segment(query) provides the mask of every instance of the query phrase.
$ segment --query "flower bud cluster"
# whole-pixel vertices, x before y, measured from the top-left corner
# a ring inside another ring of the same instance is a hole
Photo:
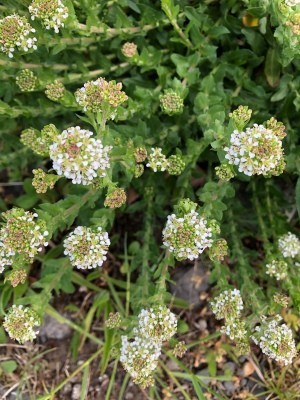
[[[11,283],[11,286],[15,287],[19,285],[20,284],[24,284],[26,281],[27,277],[27,273],[25,269],[16,269],[12,271],[11,271],[7,277],[5,279]]]
[[[135,43],[129,42],[125,42],[127,43],[124,43],[121,49],[122,52],[125,57],[131,58],[137,55],[137,45]]]
[[[270,321],[264,321],[260,326],[256,327],[256,331],[252,337],[253,341],[259,346],[264,354],[280,363],[287,365],[291,364],[293,359],[297,353],[295,342],[293,338],[292,331],[286,324],[279,325],[279,318],[275,318]]]
[[[221,333],[225,334],[232,340],[240,341],[241,340],[243,342],[247,336],[247,332],[246,325],[244,320],[234,319],[228,319],[230,320],[226,320],[225,325],[220,329]]]
[[[275,132],[271,129],[266,128],[262,125],[253,124],[255,125],[251,128],[247,128],[246,131],[241,131],[235,130],[231,135],[230,142],[230,146],[224,148],[226,153],[225,157],[228,161],[229,164],[236,165],[238,168],[239,172],[249,176],[262,174],[266,176],[273,175],[279,175],[283,170],[285,163],[284,163],[282,143],[281,139],[277,135],[277,131]]]
[[[228,245],[226,240],[222,238],[221,239],[215,240],[212,245],[209,249],[209,258],[213,261],[223,261],[225,257],[228,253]]]
[[[246,124],[250,121],[252,113],[252,110],[247,106],[239,106],[238,108],[231,113],[230,112],[229,116],[234,122],[234,123],[238,129],[243,129]]]
[[[62,133],[55,138],[55,142],[50,147],[50,157],[53,162],[53,168],[60,176],[62,175],[69,179],[75,184],[90,185],[95,178],[106,176],[106,171],[110,166],[108,154],[111,149],[109,146],[103,146],[101,140],[92,138],[92,132],[79,128],[81,127],[76,126],[63,131]]]
[[[32,35],[35,31],[28,22],[27,19],[16,14],[14,14],[3,18],[0,22],[0,47],[1,51],[7,54],[11,59],[13,56],[13,54],[16,48],[27,53],[29,49],[37,50],[36,42],[38,40]]]
[[[59,101],[64,95],[66,89],[62,82],[55,80],[54,82],[47,85],[46,86],[45,95],[52,101]]]
[[[180,155],[171,155],[167,160],[168,163],[167,170],[170,175],[180,175],[183,171],[185,168],[185,163]]]
[[[112,312],[109,314],[109,318],[105,321],[105,326],[109,328],[109,329],[113,329],[118,328],[121,326],[122,320],[121,316],[119,312],[113,313]]]
[[[187,349],[186,345],[184,341],[179,341],[175,346],[173,350],[173,354],[175,357],[182,358],[185,353],[186,353]]]
[[[37,78],[31,70],[27,69],[24,69],[20,71],[16,77],[16,83],[22,92],[30,92],[35,90],[37,82]]]
[[[285,308],[288,306],[290,300],[289,297],[282,293],[278,292],[276,292],[273,297],[274,302],[280,305]]]
[[[185,163],[180,155],[172,155],[168,158],[162,153],[162,149],[158,147],[154,148],[151,148],[151,152],[148,156],[148,162],[146,166],[151,168],[154,172],[167,170],[170,175],[178,175],[182,173],[185,167]]]
[[[55,139],[58,134],[58,132],[54,124],[49,124],[44,127],[40,132],[33,128],[29,128],[22,131],[20,139],[22,143],[26,146],[30,148],[37,154],[43,156],[49,156],[49,148]]]
[[[242,310],[243,310],[243,301],[239,289],[233,289],[231,290],[226,290],[218,296],[211,302],[211,306],[212,310],[215,315],[216,319],[234,320],[239,318]]]
[[[90,269],[102,266],[103,262],[107,259],[106,255],[110,244],[110,240],[107,232],[103,232],[101,227],[93,229],[89,227],[78,226],[64,241],[64,254],[70,258],[71,264],[79,269]]]
[[[113,119],[115,115],[116,109],[124,102],[128,99],[127,95],[122,90],[122,83],[117,83],[114,81],[107,81],[101,77],[94,81],[89,81],[85,83],[83,87],[79,89],[75,92],[75,97],[77,102],[83,109],[83,111],[100,112],[104,112],[106,119]]]
[[[39,168],[40,169],[36,169],[32,170],[34,177],[32,181],[32,185],[35,189],[37,193],[46,193],[48,189],[52,189],[59,178],[58,176],[51,174],[47,174],[46,172]]]
[[[289,257],[294,258],[300,254],[300,241],[296,235],[290,232],[288,232],[288,233],[281,236],[278,241],[278,247],[281,253],[285,258]]]
[[[167,341],[171,339],[171,337],[175,335],[177,331],[177,319],[174,313],[173,313],[165,306],[160,305],[158,306],[154,306],[149,309],[142,309],[138,316],[138,330],[140,335],[158,342]]]
[[[282,280],[286,278],[287,276],[288,269],[288,265],[285,261],[279,260],[272,260],[271,262],[266,265],[266,274],[273,276],[277,279],[275,280]]]
[[[167,221],[166,225],[163,231],[163,244],[168,248],[170,252],[174,254],[178,261],[187,259],[192,260],[196,259],[206,248],[211,247],[213,240],[211,239],[212,235],[212,230],[208,226],[208,222],[193,209],[182,217],[178,217],[174,214],[169,215]]]
[[[135,178],[139,178],[144,172],[144,165],[142,164],[138,164],[135,166],[134,173]]]
[[[114,208],[118,208],[122,206],[122,205],[126,203],[126,198],[127,200],[126,194],[124,189],[120,188],[115,188],[108,192],[108,193],[104,202],[104,204],[105,206],[113,209]]]
[[[146,148],[142,147],[139,147],[135,149],[134,156],[137,163],[142,163],[147,157],[147,152]]]
[[[38,224],[35,220],[39,215],[24,210],[20,208],[14,208],[2,214],[3,217],[6,221],[5,225],[0,229],[0,246],[1,250],[0,269],[7,265],[11,265],[14,257],[22,257],[24,262],[32,262],[36,254],[42,251],[43,247],[48,245],[46,238],[48,236],[48,232],[45,228],[44,224],[40,222]]]
[[[161,95],[159,99],[162,112],[171,116],[173,115],[182,113],[184,105],[183,100],[179,94],[172,90],[168,90],[162,95]]]
[[[6,316],[5,315],[3,326],[9,335],[12,339],[16,340],[22,344],[28,341],[33,341],[36,337],[39,332],[35,329],[40,325],[41,321],[39,317],[35,311],[28,307],[19,306],[13,305],[10,309]]]
[[[64,22],[68,17],[68,8],[64,6],[63,2],[60,0],[33,0],[31,4],[28,9],[31,15],[31,19],[33,20],[36,18],[41,20],[46,29],[54,29],[55,32],[58,33],[60,28],[64,26]]]
[[[221,165],[216,167],[215,169],[216,173],[216,176],[222,181],[230,181],[235,175],[233,171],[231,166],[228,164],[225,163]]]
[[[159,357],[161,354],[162,342],[170,339],[176,333],[177,327],[177,323],[176,316],[165,306],[158,305],[147,309],[143,309],[138,316],[138,326],[133,331],[135,335],[134,339],[130,341],[127,336],[122,336],[121,354],[120,359],[124,368],[132,377],[135,383],[143,387],[153,385],[154,381],[152,375],[157,366]]]

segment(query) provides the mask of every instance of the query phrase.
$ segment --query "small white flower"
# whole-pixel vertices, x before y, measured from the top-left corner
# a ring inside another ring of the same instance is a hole
[[[292,232],[288,232],[288,233],[280,237],[278,241],[278,245],[279,249],[283,256],[284,257],[289,257],[294,258],[298,255],[300,254],[300,241],[296,235],[291,233]]]

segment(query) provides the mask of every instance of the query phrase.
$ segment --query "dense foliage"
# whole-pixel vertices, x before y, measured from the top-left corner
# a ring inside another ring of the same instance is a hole
[[[173,270],[196,259],[208,266],[214,297],[210,298],[212,312],[225,323],[221,330],[235,343],[237,354],[248,354],[255,345],[281,365],[290,365],[296,355],[296,326],[293,322],[300,312],[299,255],[300,173],[299,119],[297,114],[300,108],[300,5],[291,0],[235,0],[175,1],[125,0],[113,1],[79,0],[6,0],[0,7],[0,52],[1,178],[8,183],[2,186],[0,244],[1,291],[0,295],[1,341],[8,341],[7,335],[21,343],[38,338],[37,329],[46,313],[52,312],[51,300],[62,292],[72,294],[82,285],[94,291],[95,301],[89,315],[89,327],[95,315],[105,314],[104,342],[98,345],[103,354],[103,371],[111,358],[118,358],[136,383],[144,387],[153,385],[161,352],[169,346],[178,357],[185,351],[180,335],[187,327],[175,314],[183,304],[168,293],[168,283]],[[121,268],[107,273],[103,266],[116,258],[121,260]],[[100,290],[97,282],[101,277],[108,285]]]

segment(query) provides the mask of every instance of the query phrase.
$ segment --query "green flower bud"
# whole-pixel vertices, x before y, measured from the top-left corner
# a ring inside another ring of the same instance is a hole
[[[109,317],[105,322],[105,326],[109,328],[109,329],[113,329],[118,328],[120,327],[122,322],[122,318],[119,312],[115,313],[110,312]]]
[[[139,178],[144,172],[144,165],[142,164],[137,164],[135,167],[134,174],[135,178]]]
[[[175,357],[182,358],[185,353],[186,353],[187,349],[186,345],[184,341],[179,341],[175,346],[173,350],[173,354]]]
[[[16,83],[22,92],[30,92],[35,90],[37,82],[37,78],[32,71],[28,69],[25,69],[20,71],[16,77]]]
[[[65,88],[62,82],[55,80],[54,82],[47,85],[46,88],[45,93],[48,98],[53,101],[59,101],[63,97],[65,92]]]
[[[288,306],[290,300],[289,297],[282,293],[278,292],[276,292],[273,297],[273,301],[278,304],[285,308]]]
[[[185,163],[180,155],[172,155],[167,159],[168,163],[167,170],[168,171],[170,175],[180,175],[183,171],[185,168]]]
[[[171,116],[173,115],[182,113],[184,105],[183,100],[179,94],[172,90],[166,90],[164,94],[159,97],[161,109],[163,113],[167,114]]]
[[[217,177],[222,181],[228,181],[232,179],[235,175],[233,171],[231,166],[228,164],[221,164],[221,165],[216,167],[215,169]]]
[[[231,118],[238,129],[241,130],[245,127],[250,120],[251,119],[252,111],[248,106],[239,106],[238,108],[228,115]]]

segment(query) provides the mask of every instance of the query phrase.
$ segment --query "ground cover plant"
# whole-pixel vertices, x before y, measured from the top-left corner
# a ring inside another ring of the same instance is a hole
[[[3,398],[34,399],[261,399],[299,399],[300,259],[299,219],[300,211],[300,152],[299,139],[300,79],[300,2],[296,0],[227,0],[181,1],[121,0],[6,0],[0,6],[0,133],[1,137],[0,316],[0,393]]]

